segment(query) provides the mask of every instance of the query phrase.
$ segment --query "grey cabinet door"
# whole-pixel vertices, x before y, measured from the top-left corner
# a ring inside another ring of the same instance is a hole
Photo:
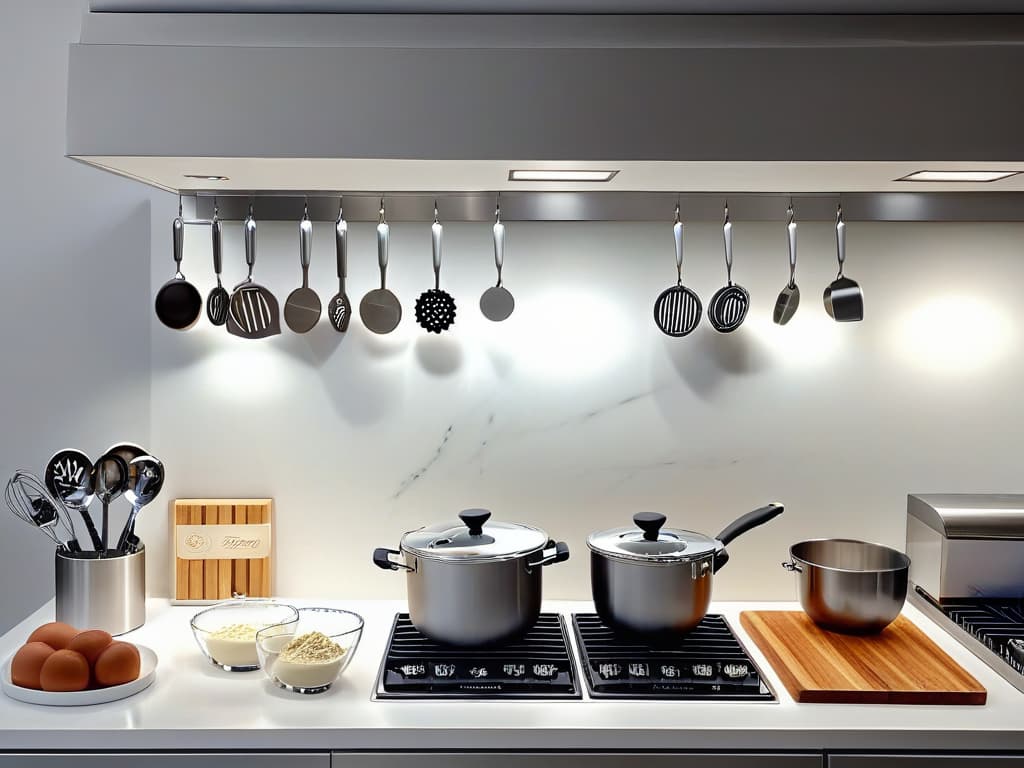
[[[396,754],[375,753],[335,753],[332,758],[332,768],[823,768],[824,760],[822,754],[708,754],[602,753],[574,754],[546,753],[407,753]]]
[[[861,755],[830,755],[828,759],[828,768],[971,768],[975,766],[982,768],[1024,768],[1024,756],[976,755],[919,755],[863,754]]]
[[[164,754],[155,753],[55,754],[9,754],[0,754],[0,768],[330,768],[330,755],[326,753],[315,754],[301,753],[253,754],[237,753],[186,753]]]

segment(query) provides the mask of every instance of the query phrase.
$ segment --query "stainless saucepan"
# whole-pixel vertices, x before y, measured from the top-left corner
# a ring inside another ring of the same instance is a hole
[[[629,632],[651,634],[688,632],[699,624],[706,614],[711,599],[713,575],[728,561],[727,544],[740,535],[767,522],[783,512],[782,504],[770,504],[745,515],[728,526],[715,538],[685,530],[664,528],[666,516],[655,513],[640,513],[632,517],[636,527],[617,528],[590,535],[592,593],[597,612],[606,624]]]
[[[848,634],[870,634],[880,632],[900,614],[907,595],[910,558],[900,551],[877,544],[847,539],[820,539],[800,542],[790,547],[790,560],[782,564],[784,568],[798,574],[798,594],[803,609],[814,622],[825,629]]]
[[[384,570],[406,570],[409,611],[412,623],[427,636],[442,643],[461,646],[480,646],[507,640],[524,633],[532,627],[541,611],[542,567],[569,559],[567,544],[549,539],[546,533],[530,526],[489,520],[491,512],[474,508],[459,514],[460,522],[450,521],[409,532],[402,537],[400,550],[377,548],[373,554],[373,562]],[[404,562],[396,562],[391,556],[403,556]]]

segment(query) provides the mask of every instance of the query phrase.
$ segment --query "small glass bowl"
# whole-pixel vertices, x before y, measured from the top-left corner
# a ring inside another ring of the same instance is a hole
[[[339,609],[314,607],[298,609],[298,622],[267,628],[257,634],[257,649],[261,666],[273,683],[284,689],[303,694],[312,694],[326,692],[348,666],[357,648],[364,625],[363,619],[356,613]],[[282,649],[293,639],[315,631],[320,632],[342,648],[342,653],[337,657],[320,661],[302,663],[280,659]]]
[[[197,613],[191,620],[191,626],[196,640],[201,650],[211,663],[227,671],[236,672],[257,670],[260,665],[254,632],[249,637],[243,632],[237,637],[220,637],[217,632],[231,626],[246,625],[258,631],[271,628],[279,628],[283,632],[298,621],[298,611],[294,606],[265,599],[237,599],[216,604]]]

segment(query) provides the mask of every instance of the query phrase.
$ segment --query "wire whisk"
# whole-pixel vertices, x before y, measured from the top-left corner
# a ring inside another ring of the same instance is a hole
[[[58,549],[67,552],[80,552],[81,548],[76,538],[73,527],[69,521],[69,512],[60,500],[54,498],[39,479],[30,473],[19,470],[14,473],[5,488],[5,501],[14,515],[42,531],[57,545]]]

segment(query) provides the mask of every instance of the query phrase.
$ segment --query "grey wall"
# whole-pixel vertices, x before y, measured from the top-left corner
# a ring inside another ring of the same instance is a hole
[[[0,381],[0,480],[19,467],[39,472],[53,451],[71,445],[95,455],[120,438],[145,443],[149,435],[149,328],[150,214],[152,201],[172,207],[170,198],[64,158],[67,45],[76,40],[86,3],[75,0],[5,2],[0,13],[0,69],[3,73],[4,116],[0,123],[0,344],[3,357]],[[52,547],[46,538],[9,516],[5,506],[0,512],[0,632],[5,630],[53,594]]]

